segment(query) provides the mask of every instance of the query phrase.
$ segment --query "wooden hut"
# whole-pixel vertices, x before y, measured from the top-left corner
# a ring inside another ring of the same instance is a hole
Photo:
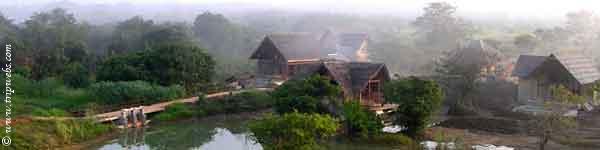
[[[579,55],[562,55],[560,56],[552,54],[548,56],[521,55],[518,60],[513,75],[518,77],[518,100],[523,103],[532,102],[539,102],[550,99],[552,94],[549,88],[561,84],[573,92],[587,97],[593,104],[598,104],[597,100],[595,100],[598,94],[592,87],[600,77],[600,74],[592,59],[588,57]]]

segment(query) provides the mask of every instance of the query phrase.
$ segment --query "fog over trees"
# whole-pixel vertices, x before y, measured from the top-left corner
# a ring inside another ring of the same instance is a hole
[[[343,10],[350,6],[342,5],[331,11],[315,9],[285,9],[288,7],[266,6],[259,4],[237,3],[199,4],[169,4],[161,5],[154,3],[93,3],[60,1],[44,3],[11,3],[0,6],[0,37],[6,40],[16,40],[15,44],[24,46],[17,59],[19,63],[29,67],[34,78],[60,75],[66,68],[56,67],[45,67],[63,63],[81,63],[93,72],[97,63],[110,56],[140,51],[163,42],[186,41],[203,48],[215,58],[218,77],[252,71],[252,64],[247,58],[265,34],[276,32],[305,32],[322,33],[328,29],[339,31],[368,33],[370,39],[369,52],[371,60],[386,63],[392,72],[400,75],[429,74],[433,72],[431,65],[446,52],[455,49],[459,43],[468,40],[482,40],[488,45],[493,47],[509,58],[527,53],[534,54],[547,54],[567,51],[584,53],[599,58],[600,52],[593,50],[598,48],[598,17],[593,11],[587,10],[572,11],[555,18],[542,18],[529,15],[507,17],[498,12],[483,14],[471,13],[474,6],[468,6],[469,10],[464,10],[456,2],[422,3],[417,8],[405,9],[409,6],[399,7],[396,12],[386,13],[388,9],[379,13]],[[401,13],[409,10],[415,10],[410,13]],[[17,9],[27,5],[27,9]],[[416,4],[406,2],[412,6]]]

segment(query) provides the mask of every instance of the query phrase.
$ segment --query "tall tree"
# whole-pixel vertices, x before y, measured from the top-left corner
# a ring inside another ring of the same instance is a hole
[[[422,16],[417,17],[416,19],[412,24],[417,27],[417,34],[425,36],[424,37],[425,42],[423,42],[424,45],[435,46],[442,48],[446,48],[453,45],[460,40],[468,36],[472,30],[472,28],[470,24],[455,15],[456,7],[446,2],[435,2],[433,3],[429,3],[427,7],[423,8],[424,12]]]
[[[141,51],[146,48],[146,44],[143,39],[144,36],[150,32],[154,31],[156,27],[152,20],[146,20],[140,16],[136,16],[119,23],[115,28],[113,35],[113,41],[109,48],[109,53],[116,54],[121,54],[129,52]]]
[[[194,35],[202,46],[208,49],[208,51],[217,61],[218,68],[220,68],[217,73],[221,76],[226,76],[233,75],[237,73],[248,72],[252,71],[252,66],[248,63],[247,58],[258,44],[259,35],[254,30],[234,23],[228,20],[224,15],[207,12],[201,14],[196,17],[192,28]]]
[[[87,36],[87,30],[84,26],[77,22],[73,14],[69,13],[64,9],[57,8],[47,12],[43,12],[35,14],[25,21],[22,38],[25,46],[30,52],[28,55],[32,56],[33,60],[32,71],[32,77],[38,79],[47,77],[60,75],[64,70],[65,64],[69,61],[70,57],[65,56],[65,49],[69,53],[86,53],[84,41]]]
[[[12,35],[16,34],[17,30],[17,29],[16,25],[13,24],[13,20],[11,20],[7,18],[0,12],[0,39],[1,39],[10,35]]]
[[[474,108],[473,100],[470,96],[475,89],[477,89],[478,83],[486,74],[486,70],[489,66],[494,65],[500,60],[500,54],[497,52],[490,49],[475,49],[468,47],[461,47],[455,50],[445,52],[445,54],[436,61],[435,72],[439,81],[444,87],[454,100],[454,104],[450,112],[456,112],[467,106],[471,107],[470,109]]]

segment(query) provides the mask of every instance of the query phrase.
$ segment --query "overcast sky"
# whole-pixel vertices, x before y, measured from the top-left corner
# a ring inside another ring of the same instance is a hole
[[[324,10],[350,12],[352,11],[357,12],[363,11],[368,12],[384,12],[382,13],[395,12],[420,11],[424,7],[426,3],[437,1],[435,0],[71,0],[71,2],[82,4],[97,4],[101,3],[118,4],[122,3],[139,4],[162,4],[166,3],[173,4],[229,4],[236,3],[261,5],[285,9],[310,10]],[[600,0],[445,0],[459,7],[459,11],[466,13],[504,13],[511,16],[547,16],[545,17],[564,16],[568,11],[587,10],[595,12],[600,12]],[[12,5],[17,4],[21,6],[53,2],[64,1],[62,0],[1,0],[9,2],[2,5]]]

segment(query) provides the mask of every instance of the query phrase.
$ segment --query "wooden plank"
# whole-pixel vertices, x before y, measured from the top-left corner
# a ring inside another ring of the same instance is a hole
[[[198,97],[191,97],[189,98],[188,98],[177,100],[158,103],[147,106],[143,106],[144,111],[143,109],[144,114],[152,113],[162,111],[164,111],[166,107],[172,104],[177,103],[194,103],[198,101]],[[98,118],[97,122],[105,122],[109,121],[116,120],[120,114],[121,110],[117,110],[117,111],[110,112],[94,115],[96,116],[93,117]],[[210,98],[214,98],[221,97],[229,95],[233,95],[238,94],[243,92],[252,91],[252,90],[239,90],[237,91],[229,91],[210,94],[209,94],[204,97],[208,99]],[[264,91],[269,91],[273,89],[269,88],[255,88],[257,89],[253,89],[253,90]],[[140,107],[138,106],[132,106],[135,107]]]

